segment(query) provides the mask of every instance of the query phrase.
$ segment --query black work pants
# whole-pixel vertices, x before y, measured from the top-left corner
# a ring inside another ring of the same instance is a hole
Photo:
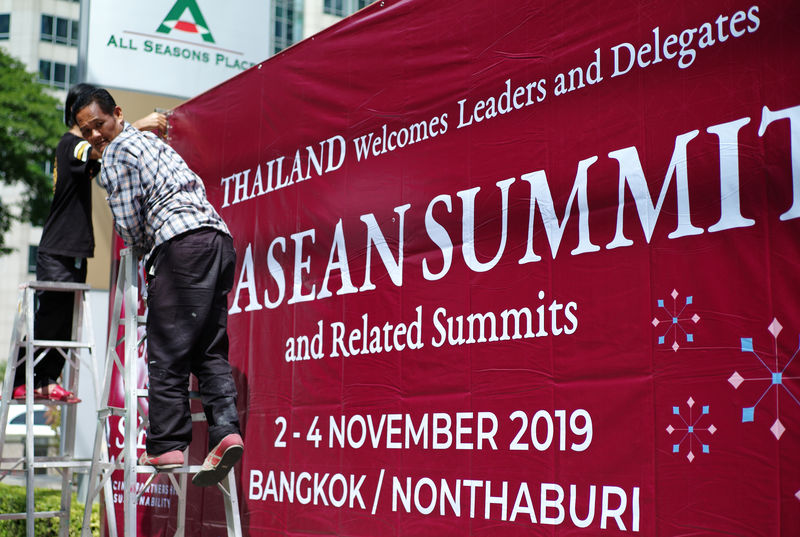
[[[236,405],[237,393],[228,359],[227,315],[227,294],[232,289],[235,267],[235,251],[230,237],[213,229],[202,228],[174,238],[158,247],[148,270],[147,354],[149,374],[149,427],[147,433],[147,453],[157,456],[168,451],[185,449],[192,440],[192,424],[188,394],[190,372],[198,378],[202,405],[209,425],[209,450],[228,434],[240,432]]]
[[[34,338],[38,340],[49,340],[68,341],[72,339],[74,292],[44,291],[37,291],[38,304],[34,317]],[[87,274],[86,259],[56,255],[38,252],[36,272],[38,281],[49,281],[85,283]],[[34,389],[57,382],[65,362],[63,355],[55,349],[49,349],[34,369]],[[14,387],[25,384],[25,364],[20,364],[15,373]],[[24,347],[19,350],[19,359],[26,353]]]

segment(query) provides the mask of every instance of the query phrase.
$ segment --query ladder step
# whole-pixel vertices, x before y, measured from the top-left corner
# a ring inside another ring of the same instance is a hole
[[[46,398],[34,397],[33,402],[34,405],[43,404],[48,406],[59,405],[64,406],[68,406],[77,405],[77,402],[67,401],[54,400]],[[20,399],[12,399],[9,405],[18,405],[22,406],[26,404],[26,399],[22,398]]]
[[[48,468],[52,467],[65,468],[79,468],[91,466],[92,462],[91,459],[78,460],[68,457],[35,457],[33,460],[33,468]],[[11,469],[19,466],[21,470],[25,462],[25,457],[3,457],[0,461],[0,463],[13,463]]]
[[[185,466],[173,469],[159,470],[152,466],[140,465],[136,465],[136,474],[144,474],[163,473],[167,474],[171,473],[176,474],[193,474],[198,473],[202,469],[202,465],[195,465]]]
[[[41,511],[32,513],[33,518],[49,518],[62,517],[66,515],[66,513],[62,511]],[[27,513],[4,513],[0,514],[0,520],[18,520],[27,518]]]
[[[92,460],[76,460],[63,457],[36,457],[30,467],[37,468],[90,468]],[[12,463],[10,467],[0,467],[0,470],[7,471],[25,471],[25,458],[1,458],[0,463]]]
[[[136,465],[135,468],[137,474],[154,474],[158,473],[169,474],[196,474],[202,469],[202,465],[196,465],[184,466],[172,469],[160,470],[152,466],[146,465]],[[101,469],[108,470],[120,470],[124,469],[124,462],[120,461],[116,461],[114,462],[98,462],[94,463]]]
[[[32,342],[33,346],[39,348],[48,347],[71,348],[89,348],[93,346],[91,343],[85,342],[64,341],[58,340],[38,340],[34,339]]]
[[[148,397],[149,393],[148,388],[141,388],[136,390],[136,396],[139,397],[144,398]],[[201,396],[199,391],[189,391],[188,395],[190,399],[200,400]]]
[[[89,284],[73,282],[38,281],[29,281],[21,285],[31,289],[46,290],[69,291],[78,291],[91,290],[91,286]]]
[[[120,407],[109,407],[111,406],[98,410],[98,418],[104,420],[110,416],[125,417],[125,409]]]
[[[33,468],[90,468],[92,460],[81,461],[58,459],[57,460],[41,461],[43,462],[35,461],[31,464]]]

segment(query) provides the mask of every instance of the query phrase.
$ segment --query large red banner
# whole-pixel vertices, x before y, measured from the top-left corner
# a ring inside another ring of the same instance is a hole
[[[246,447],[240,475],[243,522],[248,535],[436,536],[587,535],[603,534],[792,536],[800,534],[800,287],[800,4],[792,1],[473,2],[404,0],[379,2],[178,108],[171,118],[171,142],[204,180],[210,198],[230,227],[239,256],[230,302],[231,361],[237,376]],[[202,506],[221,502],[210,495],[192,506],[199,536]]]

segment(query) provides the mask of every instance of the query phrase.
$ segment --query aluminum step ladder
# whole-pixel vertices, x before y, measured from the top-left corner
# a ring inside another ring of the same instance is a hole
[[[123,504],[124,514],[124,536],[137,537],[137,507],[141,496],[160,474],[165,474],[178,494],[177,523],[175,537],[184,537],[185,530],[188,475],[199,472],[201,465],[188,465],[188,447],[184,455],[185,465],[171,470],[157,471],[154,467],[138,465],[137,442],[140,432],[147,428],[147,418],[140,401],[147,397],[148,390],[139,386],[138,356],[147,335],[139,336],[139,328],[145,325],[145,316],[138,315],[139,294],[138,287],[139,272],[137,259],[129,249],[123,249],[121,255],[108,340],[103,388],[98,407],[98,418],[92,463],[89,476],[89,493],[84,514],[82,537],[90,537],[88,526],[91,514],[91,503],[98,495],[101,489],[106,491],[105,508],[109,536],[117,537],[117,529],[115,507],[109,496],[111,475],[116,470],[123,470],[124,478]],[[241,525],[234,471],[230,471],[225,479],[217,485],[224,498],[228,537],[241,537]],[[108,419],[112,416],[124,418],[124,436],[122,452],[115,462],[109,459]],[[118,407],[108,405],[114,370],[119,372],[124,389],[124,406]],[[192,421],[205,421],[204,413],[192,413]],[[146,482],[139,488],[138,475],[147,474]],[[120,326],[124,329],[122,336],[118,337]],[[198,395],[190,391],[190,397]],[[124,344],[122,352],[117,351]]]
[[[68,537],[73,479],[75,472],[87,473],[92,460],[75,460],[74,456],[77,403],[71,403],[34,399],[34,366],[40,362],[48,352],[59,352],[65,359],[65,366],[62,374],[63,384],[68,391],[77,393],[81,362],[90,369],[93,378],[95,402],[99,394],[99,374],[95,357],[91,314],[87,297],[90,286],[82,283],[65,282],[31,281],[21,285],[14,322],[7,366],[0,403],[0,480],[13,473],[24,472],[26,483],[26,513],[0,513],[0,520],[26,520],[26,537],[34,537],[34,519],[60,518],[60,537]],[[74,294],[71,341],[37,340],[34,333],[35,295],[37,291],[70,293]],[[16,371],[20,366],[25,368],[26,396],[24,400],[26,429],[24,453],[21,458],[3,458],[3,452],[6,448],[6,427],[10,405],[23,403],[11,399]],[[36,456],[34,442],[34,404],[44,403],[61,408],[61,431],[58,457]],[[34,476],[35,470],[51,468],[61,472],[61,502],[59,511],[35,511]]]

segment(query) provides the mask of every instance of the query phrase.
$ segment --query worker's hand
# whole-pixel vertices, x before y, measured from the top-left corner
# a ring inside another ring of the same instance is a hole
[[[152,113],[140,119],[133,123],[133,126],[138,129],[144,131],[151,131],[160,136],[165,136],[167,129],[167,119],[165,115],[157,112],[152,112]]]

